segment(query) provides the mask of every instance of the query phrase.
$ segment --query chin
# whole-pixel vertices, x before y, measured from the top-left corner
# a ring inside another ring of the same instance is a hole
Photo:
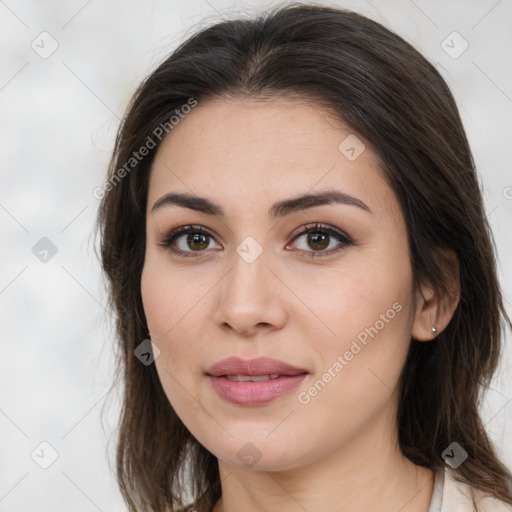
[[[296,446],[307,446],[307,439],[300,443],[294,443],[284,444],[286,439],[290,440],[290,436],[284,433],[278,438],[273,439],[262,437],[261,430],[259,435],[250,436],[246,434],[227,439],[221,446],[212,442],[207,443],[203,445],[221,461],[241,469],[247,469],[257,471],[285,471],[295,469],[307,462],[308,455],[299,451]],[[265,434],[272,429],[264,429]]]

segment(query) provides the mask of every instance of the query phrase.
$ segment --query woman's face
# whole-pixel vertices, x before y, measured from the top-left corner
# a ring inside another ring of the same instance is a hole
[[[369,145],[354,136],[351,130],[304,101],[239,101],[199,103],[172,131],[161,144],[152,167],[148,197],[146,252],[141,284],[142,297],[151,338],[160,351],[155,363],[164,391],[177,414],[197,440],[220,459],[236,466],[268,470],[292,469],[341,453],[357,462],[375,445],[367,442],[394,436],[398,379],[406,357],[415,320],[412,277],[405,224],[397,200],[381,174]],[[191,225],[190,232],[171,234],[178,228]]]

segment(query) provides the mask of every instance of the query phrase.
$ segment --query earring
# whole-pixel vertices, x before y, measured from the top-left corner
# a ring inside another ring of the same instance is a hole
[[[432,326],[431,331],[434,335],[435,334],[437,333],[437,329],[436,326]]]

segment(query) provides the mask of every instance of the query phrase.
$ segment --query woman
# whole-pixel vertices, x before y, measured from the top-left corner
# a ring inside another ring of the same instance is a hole
[[[102,264],[108,278],[121,349],[119,370],[125,383],[117,462],[119,486],[131,511],[194,510],[204,512],[321,510],[431,512],[512,510],[511,475],[497,457],[478,414],[478,399],[500,359],[501,319],[508,323],[497,279],[492,242],[468,142],[453,97],[437,70],[404,40],[366,17],[336,8],[293,3],[256,18],[220,22],[191,36],[142,83],[130,104],[117,139],[99,215]]]

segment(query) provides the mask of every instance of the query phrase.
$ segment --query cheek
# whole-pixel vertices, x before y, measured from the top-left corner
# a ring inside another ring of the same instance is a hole
[[[167,288],[166,275],[158,277],[159,273],[157,268],[149,262],[146,261],[141,278],[141,294],[144,311],[153,342],[157,344],[157,340],[161,339],[163,333],[172,326],[169,315],[169,307],[172,300],[172,295]]]
[[[204,320],[198,320],[201,310],[199,302],[201,298],[190,284],[190,278],[186,284],[178,272],[165,271],[165,264],[154,264],[150,259],[144,268],[141,280],[141,292],[144,309],[152,342],[159,348],[160,353],[155,362],[157,372],[167,398],[182,421],[193,430],[197,422],[206,422],[210,420],[204,408],[195,400],[190,399],[198,393],[195,387],[200,370],[197,355],[201,353],[199,328]]]
[[[327,441],[317,448],[329,453],[334,444],[341,445],[348,443],[369,425],[387,418],[385,423],[390,425],[394,422],[395,401],[398,397],[396,390],[409,347],[410,321],[410,310],[406,294],[384,288],[367,294],[362,292],[351,299],[338,298],[337,322],[332,321],[330,325],[337,334],[332,341],[318,345],[315,372],[304,384],[298,392],[294,409],[301,420],[308,425],[308,434]]]
[[[191,323],[191,319],[201,311],[200,304],[206,293],[207,289],[206,283],[194,281],[190,274],[168,266],[163,258],[149,256],[143,270],[141,280],[141,293],[144,310],[150,331],[154,342],[174,339],[175,332],[180,330],[182,325]]]
[[[372,252],[366,250],[364,258],[355,256],[352,264],[347,264],[330,287],[323,286],[328,291],[323,294],[317,292],[311,299],[317,313],[325,322],[332,332],[323,338],[316,348],[318,358],[315,367],[315,381],[309,380],[303,388],[302,403],[317,401],[319,409],[329,410],[329,404],[337,403],[354,413],[354,417],[364,417],[371,409],[378,410],[389,398],[396,386],[409,348],[413,314],[412,303],[412,275],[405,246]]]
[[[155,362],[166,391],[169,395],[175,387],[190,382],[200,373],[202,368],[200,357],[204,352],[204,348],[201,344],[205,337],[205,327],[210,318],[205,308],[207,291],[211,286],[205,280],[194,282],[189,273],[185,273],[175,269],[169,269],[166,263],[150,257],[145,265],[141,279],[141,294],[145,314],[152,341],[161,351]],[[178,380],[173,380],[172,375]]]
[[[392,252],[384,257],[384,250],[369,252],[366,248],[363,254],[355,253],[345,261],[343,266],[333,277],[333,273],[317,276],[314,286],[305,287],[300,293],[306,297],[316,315],[330,330],[323,338],[322,346],[329,352],[333,350],[348,350],[352,341],[358,339],[364,344],[364,340],[389,338],[387,346],[391,351],[394,342],[403,344],[408,338],[408,331],[411,327],[412,272],[407,262],[407,253],[398,255]]]

